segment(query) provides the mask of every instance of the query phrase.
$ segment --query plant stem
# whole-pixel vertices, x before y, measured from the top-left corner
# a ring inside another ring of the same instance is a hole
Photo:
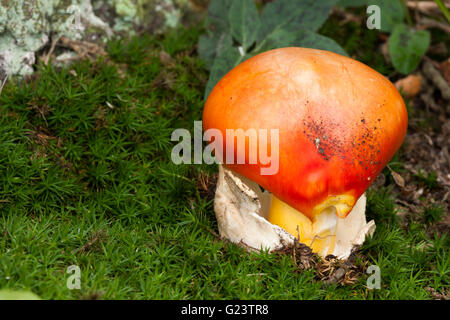
[[[412,21],[408,8],[406,4],[406,0],[402,0],[400,1],[403,7],[405,14],[408,25],[411,26],[413,25]]]
[[[436,3],[449,23],[450,23],[450,12],[445,5],[442,0],[435,0]]]

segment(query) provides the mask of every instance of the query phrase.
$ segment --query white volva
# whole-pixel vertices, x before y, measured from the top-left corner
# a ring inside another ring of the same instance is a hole
[[[278,226],[271,224],[267,219],[271,201],[270,193],[266,191],[262,192],[259,185],[219,164],[219,174],[214,204],[214,209],[218,223],[219,231],[221,236],[231,241],[242,245],[251,250],[269,249],[270,252],[279,249],[285,246],[294,243],[295,239],[291,234]],[[354,247],[360,245],[364,242],[366,235],[372,235],[375,229],[375,224],[373,220],[367,223],[365,215],[366,198],[365,194],[360,197],[352,210],[345,219],[338,218],[333,207],[325,209],[314,222],[314,231],[318,233],[325,229],[332,230],[335,235],[335,244],[332,252],[328,252],[328,248],[324,248],[319,254],[325,256],[330,253],[341,259],[347,259]]]

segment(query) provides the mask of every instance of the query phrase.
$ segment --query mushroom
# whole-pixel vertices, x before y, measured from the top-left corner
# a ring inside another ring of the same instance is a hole
[[[350,255],[354,247],[363,243],[367,234],[372,235],[375,225],[373,221],[366,223],[365,210],[366,202],[365,191],[400,147],[407,132],[407,112],[400,94],[389,80],[371,68],[353,59],[322,50],[290,47],[267,51],[250,58],[233,69],[220,80],[209,95],[204,108],[203,117],[203,130],[216,129],[223,134],[223,146],[215,148],[216,156],[224,163],[219,165],[219,175],[214,204],[214,208],[221,236],[255,250],[265,249],[276,250],[297,240],[311,247],[312,251],[324,256],[331,254],[344,259]],[[268,153],[277,154],[277,171],[272,174],[263,174],[269,165],[260,155],[252,164],[250,136],[245,136],[245,147],[239,150],[237,136],[226,136],[229,129],[262,132],[261,129],[278,133],[278,141],[258,136],[257,150],[267,147]],[[229,159],[225,155],[230,149],[234,152]],[[226,161],[240,159],[245,161]]]

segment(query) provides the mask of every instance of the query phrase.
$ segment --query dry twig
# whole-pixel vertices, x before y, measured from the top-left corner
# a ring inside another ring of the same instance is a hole
[[[61,37],[61,35],[60,35],[54,39],[53,40],[50,48],[46,55],[42,58],[44,64],[47,65],[49,65],[48,64],[50,57],[54,51],[57,44]]]
[[[0,95],[6,82],[8,78],[8,76],[7,74],[2,82],[1,80],[0,87]]]
[[[440,10],[436,3],[433,1],[407,1],[407,7],[416,10],[422,13],[429,14],[440,12]],[[450,3],[446,2],[445,5],[448,8],[450,8]]]
[[[425,18],[420,19],[420,22],[418,26],[419,29],[437,28],[449,34],[450,34],[450,27],[448,24],[442,23],[438,21],[423,17]]]
[[[76,40],[70,39],[66,37],[62,36],[60,39],[63,46],[70,48],[78,54],[81,59],[86,58],[90,60],[94,59],[98,56],[105,56],[106,54],[105,50],[102,47],[95,43],[86,41]]]
[[[447,100],[448,101],[450,101],[450,87],[439,71],[434,67],[432,62],[428,59],[425,59],[422,69],[423,72],[426,77],[432,82],[433,82],[436,87],[438,87],[441,92],[443,98]]]

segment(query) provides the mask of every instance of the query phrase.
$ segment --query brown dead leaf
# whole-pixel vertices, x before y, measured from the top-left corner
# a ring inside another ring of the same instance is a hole
[[[88,58],[86,59],[93,60],[100,56],[106,56],[106,52],[102,47],[95,43],[86,41],[76,40],[70,39],[66,37],[62,36],[60,40],[62,46],[70,48],[78,54],[81,59]]]
[[[75,254],[83,253],[92,248],[96,244],[105,241],[107,235],[105,231],[106,230],[99,230],[95,232],[94,233],[88,243],[84,244],[82,247],[72,250],[72,253]]]
[[[46,116],[50,111],[51,110],[48,104],[44,103],[38,98],[35,98],[30,101],[27,104],[29,107],[42,117],[42,118],[47,124]]]
[[[162,64],[167,67],[174,64],[174,60],[173,59],[168,53],[162,50],[161,50],[159,54],[159,58]]]
[[[411,98],[415,96],[420,92],[422,84],[422,77],[419,75],[410,74],[412,75],[410,75],[395,82],[395,84],[396,88],[402,92],[406,97]]]
[[[444,293],[441,293],[437,291],[437,290],[433,288],[428,286],[429,287],[425,287],[425,290],[428,291],[433,298],[433,299],[438,300],[450,300],[450,290],[444,290]]]
[[[175,74],[172,72],[166,70],[162,70],[158,76],[153,80],[152,85],[153,86],[159,88],[167,88],[171,90],[174,88],[175,80]]]
[[[319,262],[318,256],[311,251],[310,247],[300,242],[296,242],[292,245],[286,246],[274,252],[275,254],[284,255],[290,255],[292,258],[296,266],[301,270],[306,270],[311,268],[315,266]]]
[[[440,63],[440,70],[442,75],[449,85],[450,85],[450,58]]]
[[[403,217],[408,216],[406,215],[410,212],[409,211],[407,207],[396,204],[395,207],[395,209],[396,215],[403,218]]]
[[[420,197],[421,196],[422,196],[424,192],[424,188],[421,188],[419,189],[414,193],[412,198],[414,202],[418,202],[418,201]]]
[[[390,171],[393,178],[396,184],[403,189],[404,187],[405,189],[405,181],[403,177],[401,175],[394,171],[388,166],[387,166]]]
[[[355,264],[356,252],[356,251],[346,260],[341,260],[332,255],[327,256],[321,263],[316,265],[316,269],[319,275],[318,278],[322,281],[327,284],[334,284],[338,283],[342,285],[347,285],[352,284],[358,281],[358,276],[363,273],[364,266],[358,266]]]
[[[361,25],[363,18],[362,16],[358,15],[356,15],[353,13],[338,7],[334,7],[336,8],[333,8],[333,14],[340,18],[339,19],[339,25],[344,25],[348,23],[349,22],[353,22],[359,25]]]
[[[192,9],[196,11],[203,12],[207,10],[209,2],[208,0],[190,0],[191,5]]]

